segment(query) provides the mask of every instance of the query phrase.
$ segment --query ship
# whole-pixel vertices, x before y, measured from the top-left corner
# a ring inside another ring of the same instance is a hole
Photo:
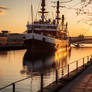
[[[52,20],[50,19],[46,19],[45,14],[48,13],[45,8],[46,4],[45,3],[46,1],[45,0],[41,0],[41,10],[38,12],[41,14],[41,18],[37,21],[33,21],[30,25],[29,21],[26,26],[27,26],[27,28],[26,32],[23,37],[24,41],[24,44],[27,49],[28,50],[30,51],[32,55],[41,55],[54,52],[55,51],[60,48],[65,48],[69,47],[70,44],[69,43],[68,29],[68,25],[67,21],[65,24],[65,18],[63,14],[60,19],[60,3],[58,0],[56,3],[56,18]],[[32,16],[32,21],[33,19],[33,14]]]

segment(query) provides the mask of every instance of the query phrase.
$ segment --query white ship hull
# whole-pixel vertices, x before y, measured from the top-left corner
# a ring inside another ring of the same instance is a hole
[[[24,38],[24,43],[26,48],[31,51],[32,55],[37,55],[41,54],[39,55],[43,54],[52,53],[54,51],[55,51],[60,48],[65,48],[69,47],[69,41],[67,40],[63,40],[59,39],[46,36],[45,36],[41,34],[31,33],[27,33],[29,34],[25,34],[23,38]]]

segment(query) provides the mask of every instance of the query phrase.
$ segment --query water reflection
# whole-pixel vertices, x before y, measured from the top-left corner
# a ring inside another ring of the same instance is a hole
[[[60,49],[56,52],[51,54],[45,55],[42,56],[42,55],[38,57],[39,56],[32,57],[30,51],[27,50],[24,56],[23,61],[23,70],[20,72],[23,74],[32,75],[30,74],[34,75],[32,74],[37,75],[38,75],[42,73],[44,74],[48,74],[49,73],[53,70],[57,69],[63,66],[67,65],[67,57],[69,57],[69,50],[66,50],[65,48],[61,48],[63,49]]]
[[[38,92],[36,91],[40,90],[41,81],[44,80],[43,84],[45,85],[43,86],[46,86],[53,82],[54,80],[55,82],[56,76],[55,77],[56,72],[55,69],[58,68],[60,68],[60,66],[64,66],[65,65],[67,70],[67,64],[71,64],[70,63],[75,61],[86,56],[88,56],[92,54],[92,48],[71,48],[71,53],[70,53],[64,49],[59,50],[55,53],[50,55],[44,56],[44,59],[43,56],[39,57],[35,56],[37,57],[32,57],[30,53],[27,52],[29,51],[23,50],[19,50],[4,52],[0,52],[0,87],[2,87],[8,85],[8,84],[24,78],[33,74],[29,80],[23,81],[16,85],[16,92],[30,92],[30,90],[32,90],[31,92]],[[57,72],[59,72],[59,79],[62,75],[61,76],[62,72],[62,71],[61,70]],[[12,87],[9,91],[7,91],[7,88],[4,92],[11,92]],[[76,65],[73,65],[71,70],[73,70],[75,66]],[[43,72],[42,74],[40,71],[40,70]],[[64,74],[66,71],[68,70],[64,71]],[[21,70],[21,75],[20,73]]]

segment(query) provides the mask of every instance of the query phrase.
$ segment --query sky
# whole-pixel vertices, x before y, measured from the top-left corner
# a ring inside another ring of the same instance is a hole
[[[39,17],[40,19],[39,14],[37,16],[37,12],[40,10],[40,6],[41,0],[0,0],[0,31],[3,30],[7,30],[13,33],[24,33],[22,32],[26,31],[26,27],[27,21],[30,21],[31,23],[31,12],[29,11],[31,11],[30,7],[32,3],[33,7],[34,15],[34,20],[38,19]],[[65,8],[60,8],[60,13],[61,11],[60,15],[64,14],[65,15],[65,19],[68,23],[68,29],[70,36],[77,36],[81,34],[85,35],[92,36],[92,21],[91,23],[92,18],[92,14],[91,10],[92,10],[91,4],[92,4],[91,2],[92,0],[62,0],[63,2],[68,1],[72,1],[68,3],[61,3],[62,5],[60,6],[65,6]],[[46,9],[49,13],[45,16],[48,18],[53,18],[51,19],[55,18],[55,15],[56,9],[50,6],[54,6],[57,4],[53,2],[55,2],[58,0],[46,0],[46,5],[47,5]]]

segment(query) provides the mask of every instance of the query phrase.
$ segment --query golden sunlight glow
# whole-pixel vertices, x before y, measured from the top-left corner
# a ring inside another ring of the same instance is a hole
[[[57,61],[58,63],[58,61],[63,59],[64,58],[68,55],[68,50],[65,49],[67,48],[62,48],[58,50],[55,52],[55,61]]]

